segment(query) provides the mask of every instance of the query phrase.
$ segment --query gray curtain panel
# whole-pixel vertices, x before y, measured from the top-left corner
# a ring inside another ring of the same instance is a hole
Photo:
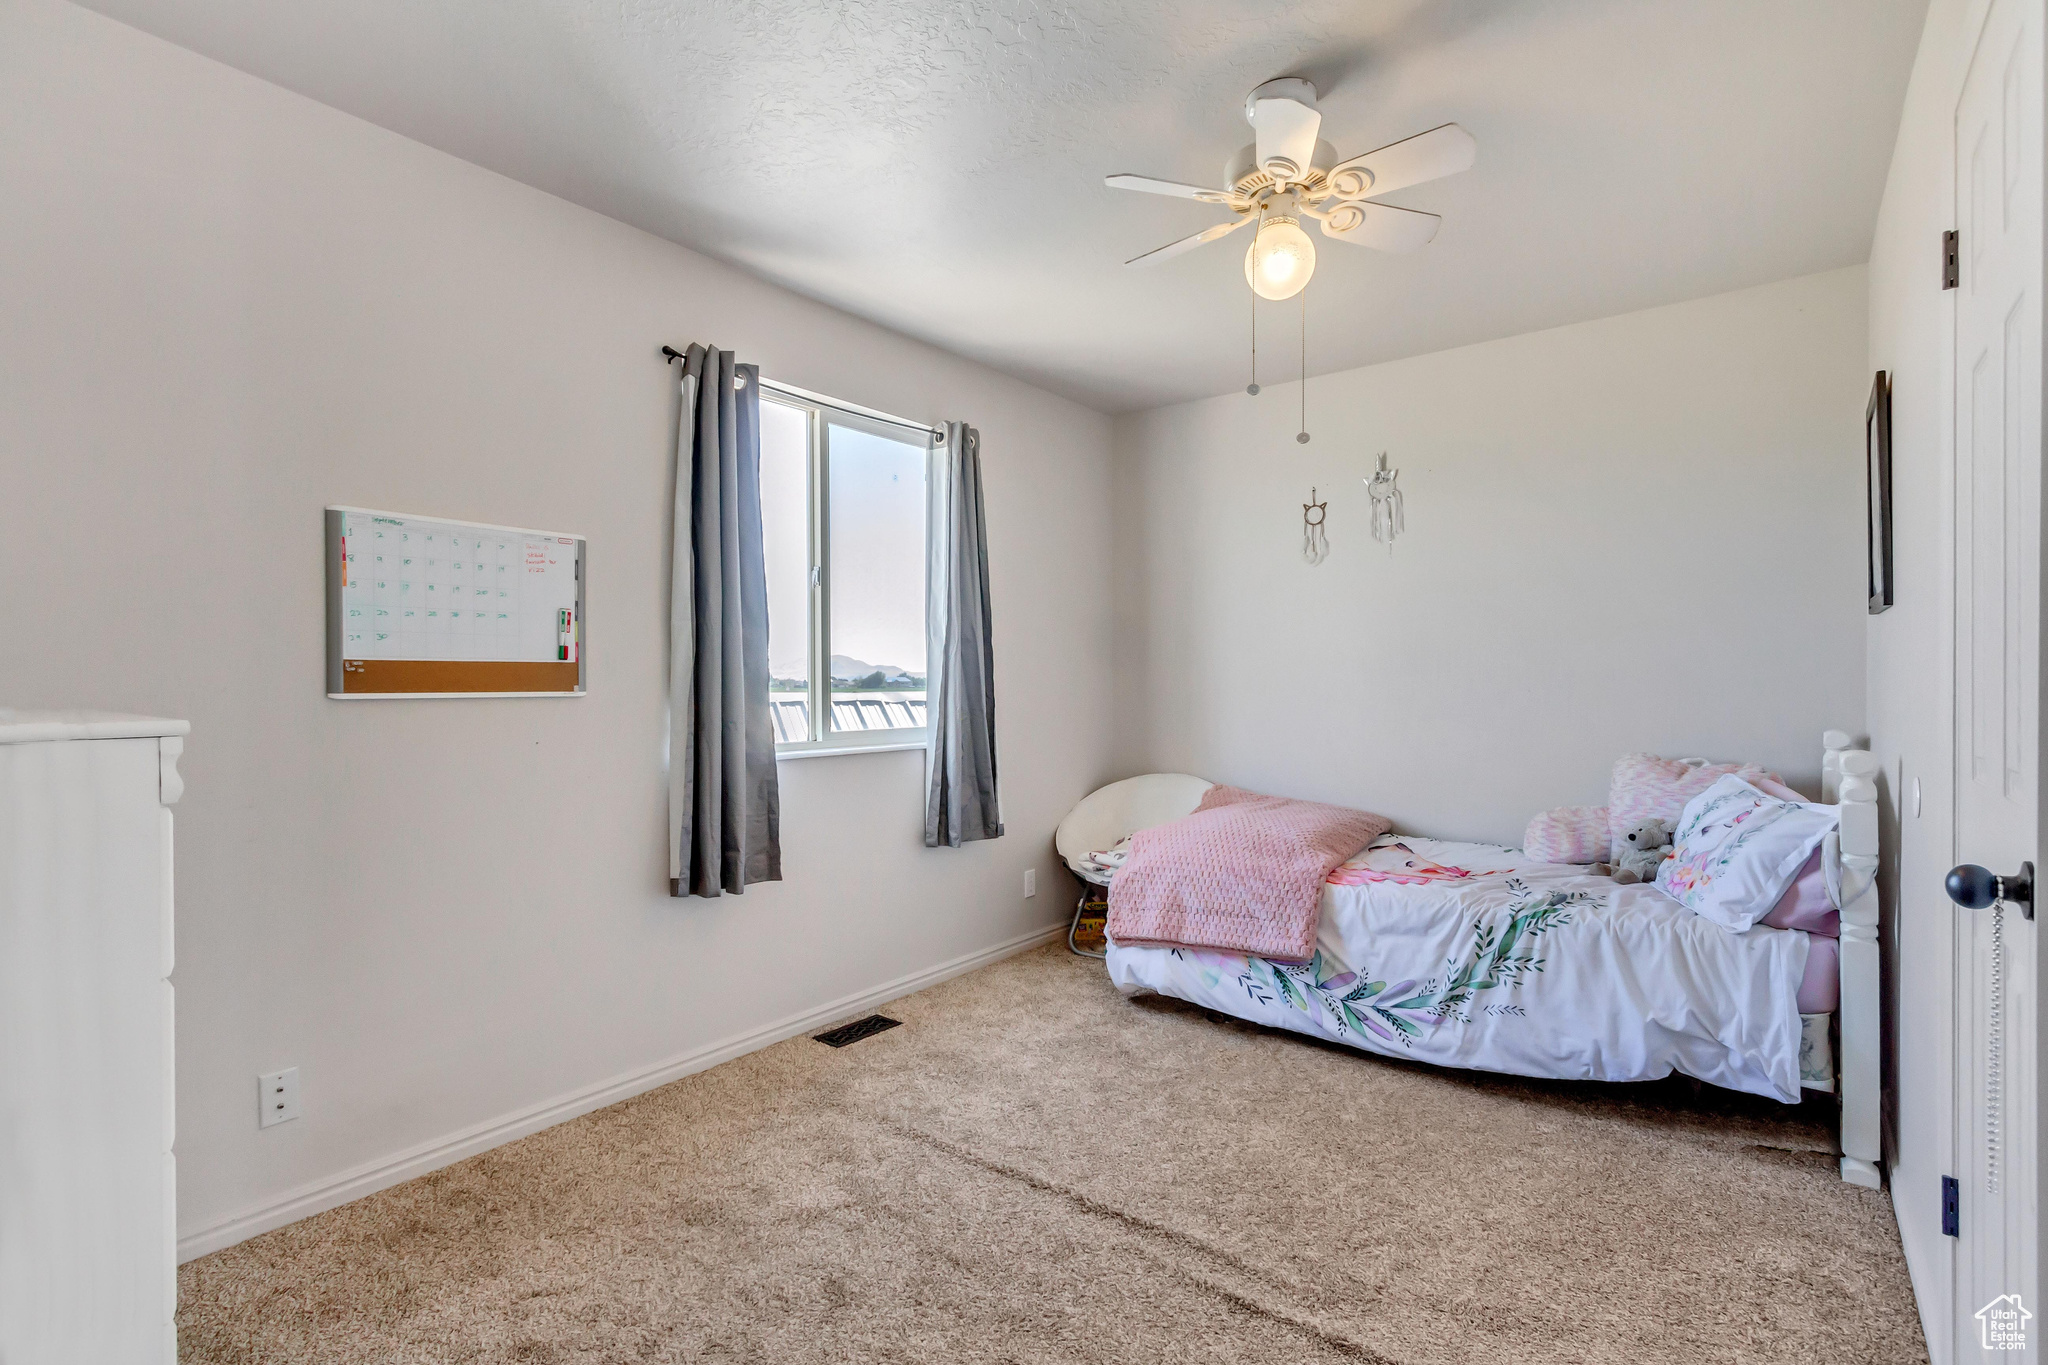
[[[930,736],[925,844],[931,848],[1002,836],[998,795],[990,597],[978,432],[963,423],[947,422],[932,446],[928,462],[927,683]]]
[[[672,896],[740,894],[748,883],[780,879],[779,794],[769,697],[768,622],[759,481],[759,367],[736,364],[734,353],[693,344],[674,363],[681,387],[675,436],[669,726],[670,887]]]

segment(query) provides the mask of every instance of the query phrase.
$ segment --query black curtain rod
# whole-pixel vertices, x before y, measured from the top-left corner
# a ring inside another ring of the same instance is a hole
[[[916,431],[923,432],[937,440],[941,444],[945,443],[943,429],[912,422],[861,409],[845,408],[859,416]],[[660,350],[667,361],[686,359],[685,353],[665,344]],[[765,379],[760,382],[764,387],[779,388],[783,387]]]

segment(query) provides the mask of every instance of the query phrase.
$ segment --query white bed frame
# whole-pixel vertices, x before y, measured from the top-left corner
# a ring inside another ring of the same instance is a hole
[[[1838,804],[1841,859],[1840,896],[1840,984],[1837,1020],[1839,1039],[1836,1061],[1840,1102],[1841,1178],[1850,1184],[1881,1189],[1881,1013],[1878,872],[1880,850],[1875,757],[1853,746],[1849,734],[1833,729],[1823,735],[1822,802]]]

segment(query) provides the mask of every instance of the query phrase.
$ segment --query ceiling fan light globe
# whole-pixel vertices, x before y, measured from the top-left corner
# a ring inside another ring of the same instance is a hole
[[[1266,219],[1246,254],[1245,269],[1247,283],[1259,297],[1272,301],[1289,299],[1306,286],[1315,268],[1316,254],[1313,241],[1293,218],[1284,216]]]

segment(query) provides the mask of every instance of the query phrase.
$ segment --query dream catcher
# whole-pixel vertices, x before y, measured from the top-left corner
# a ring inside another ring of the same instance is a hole
[[[1303,522],[1304,532],[1302,550],[1305,560],[1311,565],[1318,565],[1327,557],[1328,547],[1324,527],[1327,503],[1316,500],[1317,490],[1312,486],[1311,503],[1303,505]]]
[[[1386,544],[1391,552],[1394,538],[1405,529],[1403,497],[1397,483],[1399,471],[1388,469],[1388,456],[1383,452],[1378,456],[1378,469],[1366,480],[1371,506],[1371,533],[1374,540]]]

